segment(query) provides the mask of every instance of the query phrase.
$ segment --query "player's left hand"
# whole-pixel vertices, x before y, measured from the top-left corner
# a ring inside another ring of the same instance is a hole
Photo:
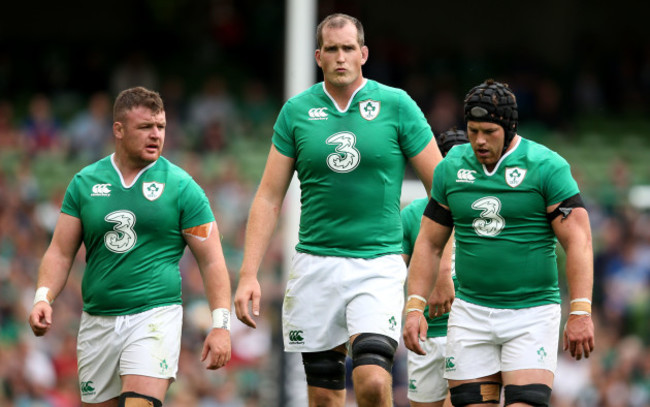
[[[219,369],[227,364],[231,357],[231,342],[230,333],[228,330],[219,328],[212,328],[204,342],[201,358],[201,362],[206,362],[206,369],[213,370]]]
[[[565,325],[563,335],[563,350],[569,350],[572,357],[578,360],[582,359],[583,354],[586,359],[595,348],[594,327],[592,319],[590,315],[570,315]]]
[[[434,287],[434,288],[428,300],[429,310],[429,317],[433,318],[435,317],[439,317],[451,311],[451,307],[455,297],[455,290],[453,281],[451,277],[447,278],[443,278],[439,274]]]

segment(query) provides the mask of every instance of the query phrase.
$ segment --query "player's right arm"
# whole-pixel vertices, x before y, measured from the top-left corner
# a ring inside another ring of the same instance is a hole
[[[254,316],[259,315],[261,291],[257,276],[260,265],[267,249],[281,210],[282,204],[294,172],[295,159],[282,155],[272,144],[260,185],[253,200],[249,214],[245,237],[244,255],[234,302],[236,314],[239,320],[251,327],[255,328],[256,324],[249,312],[248,304],[252,303],[251,310]]]
[[[432,291],[433,286],[438,277],[441,258],[446,244],[451,234],[452,228],[441,224],[423,215],[419,234],[415,243],[413,255],[410,262],[407,289],[408,300],[415,297],[423,300],[419,311],[410,309],[410,301],[407,301],[406,314],[403,332],[403,337],[406,347],[417,354],[424,355],[424,351],[419,344],[420,340],[426,340],[427,325],[423,313],[424,307]],[[453,295],[453,284],[452,286],[452,297]]]
[[[69,273],[82,240],[82,227],[80,219],[61,212],[51,242],[42,259],[38,274],[37,287],[42,292],[47,288],[47,295],[37,302],[38,296],[29,317],[29,322],[33,332],[37,336],[42,336],[48,331],[52,323],[52,309],[50,303],[55,299],[65,286]]]

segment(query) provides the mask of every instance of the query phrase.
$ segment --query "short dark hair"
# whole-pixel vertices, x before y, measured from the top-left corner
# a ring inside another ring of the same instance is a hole
[[[125,113],[139,106],[146,107],[154,113],[158,113],[164,110],[164,105],[159,93],[140,86],[121,91],[115,101],[113,108],[113,120],[116,122],[125,120]]]
[[[318,46],[320,49],[323,44],[323,28],[340,28],[349,23],[353,24],[357,30],[357,41],[360,47],[365,46],[365,37],[363,25],[361,23],[358,19],[349,15],[341,13],[337,13],[329,15],[318,24],[316,34]]]

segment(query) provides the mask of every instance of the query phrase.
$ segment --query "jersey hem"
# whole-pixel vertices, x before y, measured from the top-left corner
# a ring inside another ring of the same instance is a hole
[[[385,256],[397,254],[402,255],[402,250],[389,251],[383,252],[377,252],[363,253],[346,251],[338,250],[310,250],[303,247],[296,246],[296,251],[300,253],[304,253],[317,256],[330,257],[355,258],[367,259],[371,259]]]
[[[547,305],[554,304],[560,304],[562,300],[558,299],[542,299],[534,301],[516,302],[496,302],[484,301],[478,300],[474,298],[470,298],[464,295],[458,295],[457,293],[457,297],[469,303],[477,305],[484,307],[498,309],[521,309],[530,308]]]
[[[93,316],[116,316],[129,315],[141,313],[155,308],[163,307],[173,305],[182,305],[182,299],[177,301],[160,303],[156,304],[149,304],[126,310],[119,311],[111,310],[96,310],[83,308],[83,311]]]

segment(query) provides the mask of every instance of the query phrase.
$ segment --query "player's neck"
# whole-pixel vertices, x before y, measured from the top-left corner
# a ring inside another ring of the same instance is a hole
[[[499,162],[500,163],[503,159],[503,157],[511,152],[517,145],[520,138],[520,137],[517,133],[514,138],[511,140],[510,144],[506,150],[499,158],[496,163],[490,164],[484,164],[485,167],[488,172],[492,172]]]
[[[337,86],[329,82],[325,81],[325,88],[340,110],[344,109],[349,104],[350,100],[354,95],[357,90],[364,84],[365,80],[363,76],[359,76],[359,78],[352,83],[344,86]]]
[[[118,150],[114,154],[114,162],[122,177],[122,178],[126,185],[131,185],[133,181],[143,169],[151,163],[140,160],[134,160]]]

